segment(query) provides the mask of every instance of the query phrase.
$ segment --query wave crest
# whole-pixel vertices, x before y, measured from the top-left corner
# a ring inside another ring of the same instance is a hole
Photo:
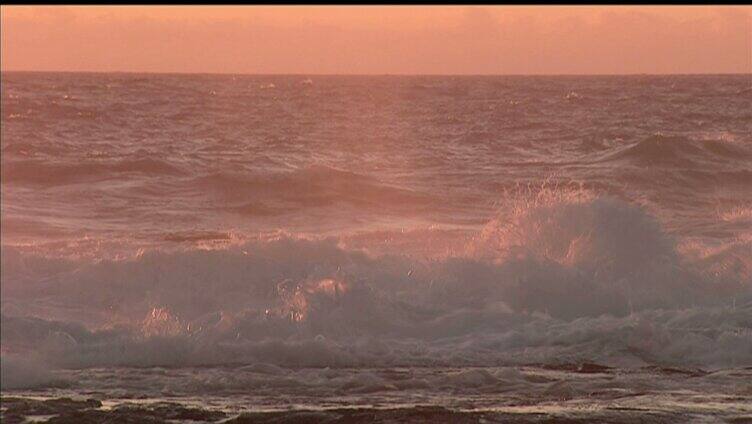
[[[607,155],[604,160],[621,160],[632,161],[642,165],[665,165],[688,166],[709,161],[736,161],[748,159],[751,153],[743,148],[740,144],[726,139],[694,139],[678,136],[659,135],[649,137],[627,146]]]
[[[395,253],[375,255],[341,246],[337,238],[309,239],[286,235],[255,240],[214,250],[151,251],[126,260],[91,261],[31,258],[7,248],[2,250],[3,348],[15,351],[38,350],[52,364],[74,367],[106,365],[186,365],[269,362],[284,366],[359,366],[363,364],[485,364],[513,360],[521,351],[542,363],[562,355],[601,361],[743,364],[752,342],[748,319],[752,306],[749,286],[739,284],[749,273],[726,265],[726,256],[704,258],[696,264],[724,277],[696,272],[656,220],[641,208],[616,199],[600,197],[579,188],[546,188],[508,197],[504,208],[462,255],[425,259]],[[711,351],[721,347],[734,349],[720,355]],[[44,319],[23,317],[41,312]]]

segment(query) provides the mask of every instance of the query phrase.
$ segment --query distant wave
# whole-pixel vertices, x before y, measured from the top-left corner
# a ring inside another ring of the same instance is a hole
[[[654,164],[660,165],[689,166],[707,161],[733,160],[738,161],[752,159],[752,152],[735,143],[723,140],[694,139],[676,136],[655,135],[624,147],[619,147],[615,152],[607,154],[603,159],[607,161],[620,160],[625,160],[644,165]]]
[[[4,161],[2,168],[2,183],[14,183],[48,185],[52,186],[66,184],[89,182],[108,178],[118,173],[135,173],[143,175],[179,175],[183,172],[177,167],[159,159],[149,158],[140,158],[136,159],[125,159],[112,162],[89,162],[83,161],[76,163],[58,163],[47,160],[32,160]]]
[[[405,211],[419,212],[433,203],[433,199],[426,194],[384,184],[370,177],[347,171],[321,166],[312,166],[292,171],[275,173],[237,174],[223,172],[194,178],[189,185],[224,196],[230,203],[227,208],[242,214],[255,215],[267,215],[283,213],[287,210],[305,207],[320,207],[338,204],[347,204],[365,208],[398,208],[402,206]]]

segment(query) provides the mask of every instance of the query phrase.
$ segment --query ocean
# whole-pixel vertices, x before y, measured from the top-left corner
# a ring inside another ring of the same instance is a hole
[[[333,76],[3,72],[1,84],[1,190],[2,421],[95,422],[563,422],[747,422],[752,419],[752,75],[512,76]]]

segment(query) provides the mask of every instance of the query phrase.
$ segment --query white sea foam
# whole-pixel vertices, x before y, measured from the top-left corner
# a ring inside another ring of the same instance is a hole
[[[47,365],[74,368],[104,366],[177,366],[266,363],[273,367],[340,367],[434,365],[455,366],[586,361],[625,366],[656,364],[715,367],[752,365],[752,296],[746,274],[733,267],[721,267],[712,275],[694,271],[692,259],[683,256],[657,222],[638,207],[616,200],[584,194],[548,194],[517,202],[499,216],[457,256],[426,260],[396,254],[376,256],[338,246],[338,239],[310,239],[282,236],[215,250],[152,251],[127,260],[98,262],[49,260],[3,251],[3,309],[14,313],[3,316],[3,347],[34,352]],[[100,311],[83,324],[68,323],[72,307]],[[489,376],[471,372],[452,377],[466,385],[493,383]],[[370,378],[359,390],[383,389],[385,383]],[[31,311],[44,311],[43,319],[23,318],[24,304]],[[703,264],[723,263],[725,256],[701,259]],[[39,268],[55,272],[39,279]]]
[[[0,386],[3,390],[14,389],[29,389],[41,387],[46,387],[65,386],[67,382],[52,373],[49,366],[35,357],[34,353],[30,354],[22,355],[3,354],[0,358]]]

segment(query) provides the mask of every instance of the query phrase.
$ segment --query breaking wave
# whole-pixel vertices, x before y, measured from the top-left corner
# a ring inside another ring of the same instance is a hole
[[[375,252],[347,247],[342,238],[310,239],[285,235],[256,239],[221,249],[154,250],[123,260],[56,259],[32,256],[9,247],[2,250],[3,367],[16,367],[9,356],[28,352],[45,366],[81,368],[100,366],[170,366],[267,363],[285,367],[335,367],[431,365],[458,366],[561,362],[585,360],[622,366],[637,365],[752,366],[752,269],[749,241],[740,240],[734,248],[702,256],[684,254],[656,220],[636,205],[578,190],[542,190],[534,194],[514,197],[480,233],[465,240],[453,254],[419,258],[399,251]]]

